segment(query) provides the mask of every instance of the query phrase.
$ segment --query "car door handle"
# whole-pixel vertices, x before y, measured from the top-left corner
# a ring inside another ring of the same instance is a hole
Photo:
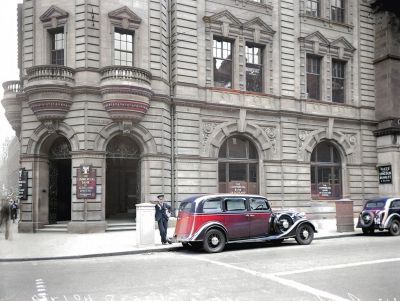
[[[246,217],[254,217],[256,215],[250,214],[246,214]]]

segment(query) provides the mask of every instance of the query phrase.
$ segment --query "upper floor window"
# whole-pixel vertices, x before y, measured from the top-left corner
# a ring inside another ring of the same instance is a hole
[[[214,39],[213,42],[214,74],[214,87],[232,88],[232,42],[220,39]]]
[[[246,45],[246,91],[262,92],[263,73],[262,56],[262,48],[250,45]]]
[[[133,32],[120,29],[115,29],[114,36],[114,65],[133,66]]]
[[[344,0],[331,0],[331,20],[341,23],[344,23],[345,21],[345,5]]]
[[[346,63],[342,61],[337,60],[333,60],[332,63],[332,100],[333,102],[344,103],[345,99],[345,69]]]
[[[307,88],[308,98],[320,100],[321,98],[321,78],[320,80],[321,74],[321,58],[317,56],[313,55],[307,55]]]
[[[64,29],[62,28],[58,28],[50,31],[49,30],[50,36],[51,47],[50,52],[50,60],[51,64],[60,65],[64,65],[64,50],[65,40]]]
[[[306,3],[306,14],[312,16],[316,17],[320,17],[320,0],[307,0]]]

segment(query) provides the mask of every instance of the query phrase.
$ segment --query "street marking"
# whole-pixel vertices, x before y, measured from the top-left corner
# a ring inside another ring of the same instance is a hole
[[[319,271],[324,271],[337,269],[341,269],[353,267],[363,266],[370,265],[387,263],[400,262],[400,258],[392,258],[388,259],[384,259],[368,261],[351,263],[326,266],[317,267],[293,271],[283,272],[274,273],[274,275],[279,276],[293,275],[296,274],[312,272]]]
[[[37,294],[31,299],[35,301],[37,300],[44,301],[48,301],[48,296],[46,288],[46,284],[45,284],[44,280],[39,278],[35,280],[36,284],[36,288]]]
[[[283,285],[291,287],[300,291],[308,293],[314,295],[320,299],[323,298],[334,301],[349,301],[349,300],[322,290],[316,289],[307,285],[305,285],[295,281],[281,278],[273,274],[268,274],[244,268],[229,264],[208,259],[204,258],[189,256],[193,259],[206,262],[225,267],[226,268],[238,270],[257,277],[277,282]]]

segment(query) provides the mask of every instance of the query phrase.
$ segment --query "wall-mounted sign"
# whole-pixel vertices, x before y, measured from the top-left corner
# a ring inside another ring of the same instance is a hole
[[[378,169],[379,183],[382,184],[391,184],[392,182],[392,174],[391,165],[387,165],[385,166],[379,166]]]
[[[79,169],[77,169],[77,192],[76,194],[78,199],[95,199],[96,197],[96,169],[92,168],[92,165],[81,165]]]
[[[18,196],[20,200],[27,200],[28,198],[28,171],[24,169],[26,168],[23,168],[19,169],[19,194]]]
[[[332,189],[331,185],[327,184],[321,184],[318,186],[319,192],[319,196],[324,197],[331,197],[332,195]]]
[[[229,182],[229,188],[228,186],[229,193],[240,194],[246,194],[247,192],[247,182],[241,181],[236,181],[232,182]]]

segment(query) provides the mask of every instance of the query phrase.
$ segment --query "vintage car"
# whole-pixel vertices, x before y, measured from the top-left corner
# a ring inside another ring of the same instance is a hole
[[[214,195],[194,196],[181,201],[173,240],[180,243],[187,248],[202,246],[206,252],[214,253],[222,251],[227,243],[235,242],[268,241],[281,242],[285,239],[290,238],[294,238],[300,245],[309,245],[312,241],[316,230],[313,224],[305,218],[305,214],[297,212],[293,210],[272,211],[268,201],[265,197],[257,195],[218,194]]]
[[[360,213],[357,225],[357,228],[361,228],[364,234],[372,234],[376,230],[389,230],[390,235],[396,236],[400,234],[400,197],[382,197],[378,198],[367,200],[361,213]]]

